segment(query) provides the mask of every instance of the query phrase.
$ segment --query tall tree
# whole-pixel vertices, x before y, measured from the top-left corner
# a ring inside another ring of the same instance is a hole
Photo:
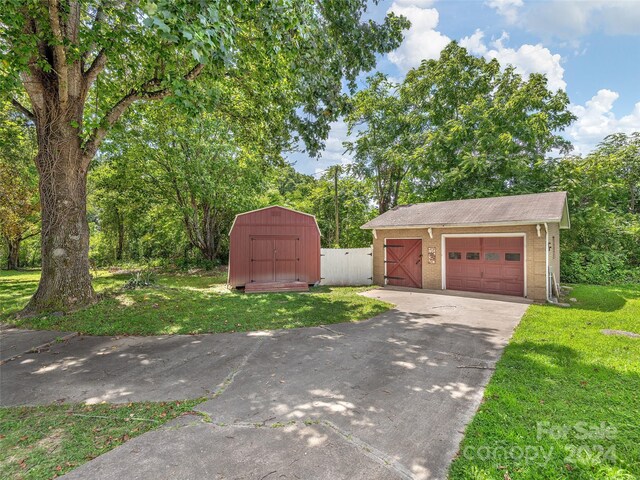
[[[128,155],[129,143],[123,140],[132,137],[119,132],[112,135],[112,140],[105,143],[90,169],[88,177],[89,187],[89,200],[88,207],[90,226],[94,228],[102,245],[91,244],[90,256],[98,248],[102,250],[93,260],[117,262],[124,260],[127,256],[131,257],[129,237],[146,226],[145,221],[156,202],[144,184],[143,177],[146,164],[142,159]],[[120,124],[115,130],[121,130]],[[163,201],[162,206],[167,208]]]
[[[620,282],[640,279],[640,215],[634,200],[638,187],[638,159],[634,143],[640,136],[639,132],[630,135],[618,134],[606,137],[593,152],[584,157],[566,157],[555,160],[554,187],[568,191],[569,208],[571,212],[571,228],[561,236],[563,254],[561,258],[563,277],[566,281],[578,283],[601,283]]]
[[[37,163],[42,211],[42,272],[40,283],[26,310],[69,309],[97,301],[91,283],[88,258],[89,238],[86,211],[86,184],[88,167],[113,125],[134,102],[161,99],[173,95],[187,104],[191,103],[189,83],[205,73],[218,78],[237,73],[239,81],[254,74],[257,59],[289,65],[287,77],[273,80],[293,84],[298,108],[288,111],[289,122],[312,153],[320,149],[331,122],[341,113],[344,101],[341,91],[343,79],[353,85],[359,72],[373,68],[377,53],[390,51],[398,45],[407,20],[390,15],[380,24],[362,19],[367,6],[366,0],[320,0],[247,2],[243,0],[204,1],[168,0],[133,2],[118,0],[46,0],[40,1],[6,0],[0,9],[2,72],[0,91],[36,124],[38,148]],[[25,93],[29,104],[22,100]]]
[[[619,133],[607,136],[598,146],[592,156],[603,159],[605,168],[608,166],[609,174],[604,177],[613,180],[626,194],[626,202],[629,213],[640,213],[640,132],[635,132],[631,134]]]
[[[39,210],[37,176],[33,160],[36,150],[34,126],[13,108],[9,102],[1,102],[0,107],[0,234],[7,247],[7,269],[17,269],[20,265],[20,248],[23,241],[39,233]]]
[[[412,135],[411,140],[415,163],[415,196],[439,200],[495,195],[508,191],[515,192],[538,191],[545,187],[545,158],[554,148],[565,153],[572,147],[559,133],[576,118],[568,109],[569,101],[565,91],[552,92],[548,89],[546,76],[532,73],[526,81],[511,66],[501,67],[496,59],[488,61],[471,55],[453,41],[443,50],[439,59],[423,61],[420,66],[408,73],[401,87],[401,95],[408,106]]]
[[[351,168],[359,178],[370,180],[374,187],[374,196],[380,214],[397,205],[403,183],[410,171],[412,164],[408,141],[410,130],[406,115],[406,106],[398,94],[398,85],[391,82],[382,74],[378,73],[367,79],[367,87],[359,92],[352,98],[352,107],[346,118],[349,134],[356,133],[356,141],[345,143],[346,150],[353,154],[355,160]]]
[[[279,158],[280,144],[275,130],[271,131],[262,124],[237,122],[235,118],[218,113],[202,113],[196,116],[190,116],[183,112],[164,117],[164,123],[153,121],[153,117],[163,114],[156,108],[146,108],[132,124],[138,131],[138,138],[126,154],[135,156],[146,164],[144,175],[148,181],[147,191],[152,192],[172,205],[179,214],[190,244],[199,250],[210,266],[217,261],[230,226],[236,214],[257,207],[256,199],[261,191],[264,174],[270,165],[269,158]],[[263,133],[272,132],[275,137]]]

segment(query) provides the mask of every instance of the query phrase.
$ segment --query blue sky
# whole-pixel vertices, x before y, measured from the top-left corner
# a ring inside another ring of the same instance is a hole
[[[400,81],[409,69],[418,65],[423,58],[436,58],[449,41],[456,40],[475,55],[496,58],[503,64],[512,64],[523,76],[533,72],[546,73],[551,87],[565,89],[571,101],[571,109],[578,118],[563,134],[574,143],[576,153],[587,153],[605,136],[610,133],[640,131],[640,0],[465,0],[385,0],[370,8],[370,16],[380,20],[389,10],[404,15],[413,23],[411,29],[405,33],[405,40],[397,50],[379,58],[377,69]],[[349,162],[341,143],[346,139],[346,128],[343,122],[335,122],[321,159],[312,159],[302,152],[289,156],[297,170],[306,173],[319,172],[335,164]]]

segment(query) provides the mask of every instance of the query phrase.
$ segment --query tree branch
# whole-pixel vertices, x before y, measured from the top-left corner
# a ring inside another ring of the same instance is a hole
[[[59,7],[59,0],[49,0],[49,16],[51,29],[53,34],[55,43],[54,48],[54,68],[58,77],[58,92],[60,105],[64,107],[68,100],[68,70],[66,54],[64,43],[64,39],[60,22]]]
[[[107,61],[107,58],[104,47],[98,53],[91,64],[89,68],[84,72],[85,82],[85,92],[88,91],[97,78],[97,76],[101,73],[105,66]]]
[[[30,119],[30,120],[35,121],[35,117],[34,113],[24,106],[17,100],[13,98],[11,100],[12,105],[23,114]]]
[[[104,117],[99,127],[94,130],[83,148],[84,154],[85,168],[89,164],[109,130],[126,110],[132,104],[138,100],[155,100],[165,98],[171,94],[171,90],[167,88],[152,90],[160,85],[160,80],[156,79],[151,79],[146,82],[139,88],[134,88],[111,107]],[[183,78],[188,81],[194,80],[202,71],[205,65],[199,63],[190,70]]]
[[[36,232],[25,235],[20,237],[20,241],[24,241],[25,240],[31,238],[40,234],[40,231],[36,231]]]

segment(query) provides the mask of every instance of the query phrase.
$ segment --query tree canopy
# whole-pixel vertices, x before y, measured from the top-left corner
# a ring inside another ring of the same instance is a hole
[[[20,264],[20,246],[23,241],[39,233],[39,205],[37,176],[33,159],[36,149],[34,128],[31,122],[15,111],[7,101],[0,103],[0,236],[7,249],[7,268],[12,269],[18,268]]]
[[[7,0],[0,11],[1,93],[11,99],[12,104],[36,123],[38,150],[36,161],[40,178],[42,222],[42,274],[38,288],[26,310],[67,309],[96,302],[89,272],[89,227],[86,214],[87,169],[113,127],[133,103],[166,98],[197,115],[206,103],[208,112],[233,111],[251,116],[254,110],[280,119],[274,134],[280,144],[289,148],[305,148],[312,156],[322,149],[331,122],[339,117],[345,108],[344,82],[353,89],[358,73],[374,68],[377,54],[388,52],[399,46],[407,20],[390,13],[380,23],[365,19],[367,0],[307,0],[292,2],[277,0],[247,2],[240,0],[207,1],[167,0],[132,2],[117,0],[50,0],[43,2]],[[236,94],[249,99],[249,110],[236,109]],[[207,79],[206,85],[193,81]]]
[[[442,52],[438,60],[423,61],[419,67],[409,71],[402,84],[395,84],[379,73],[369,79],[367,87],[354,96],[352,109],[348,117],[351,132],[356,132],[357,139],[345,146],[354,153],[356,171],[375,179],[377,200],[381,212],[396,205],[400,197],[410,201],[440,200],[537,191],[543,188],[547,171],[546,157],[554,150],[564,154],[570,150],[570,143],[560,134],[575,118],[568,109],[569,99],[564,91],[550,92],[545,75],[533,74],[525,81],[511,66],[501,66],[496,59],[490,61],[471,55],[453,41]]]

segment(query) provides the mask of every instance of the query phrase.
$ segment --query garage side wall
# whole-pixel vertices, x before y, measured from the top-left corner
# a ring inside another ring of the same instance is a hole
[[[549,241],[550,245],[549,258],[549,263],[555,275],[556,281],[560,283],[560,246],[559,242],[560,238],[560,229],[558,223],[552,223],[548,224],[549,228]]]
[[[378,285],[384,285],[385,265],[385,258],[384,245],[385,239],[402,238],[420,238],[422,242],[422,281],[424,289],[442,289],[442,234],[469,234],[478,235],[494,233],[526,233],[526,265],[527,297],[536,301],[546,302],[546,271],[545,258],[546,240],[544,226],[542,225],[540,238],[534,225],[519,226],[470,227],[466,228],[432,228],[434,238],[430,238],[426,228],[407,229],[377,229],[377,238],[373,238],[373,273],[374,283]],[[428,247],[435,248],[435,263],[429,264]],[[557,266],[559,272],[559,249],[556,250]],[[554,231],[552,226],[557,224],[549,224],[550,232]],[[551,251],[549,263],[552,264]],[[552,232],[549,237],[551,242]],[[559,240],[559,229],[557,237]]]

